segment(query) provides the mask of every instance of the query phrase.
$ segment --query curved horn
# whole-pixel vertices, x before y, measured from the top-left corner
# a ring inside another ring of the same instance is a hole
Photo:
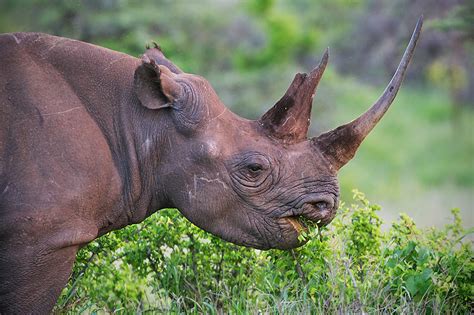
[[[260,124],[269,135],[275,138],[280,139],[287,143],[293,143],[305,140],[310,122],[311,110],[315,90],[323,74],[330,56],[327,48],[319,65],[308,74],[304,73],[297,73],[290,86],[283,97],[269,110],[260,118]]]
[[[394,99],[399,89],[404,77],[409,63],[412,58],[417,42],[419,38],[423,22],[423,16],[420,16],[409,43],[405,51],[401,61],[395,73],[390,82],[381,96],[371,108],[359,117],[351,122],[323,134],[311,140],[330,161],[333,167],[338,170],[353,158],[360,144],[383,116],[390,106]]]

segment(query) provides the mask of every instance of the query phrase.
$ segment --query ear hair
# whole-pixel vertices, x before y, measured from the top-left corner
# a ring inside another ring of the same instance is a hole
[[[150,59],[147,55],[142,55],[142,65],[138,67],[135,73],[134,82],[135,92],[142,105],[150,109],[156,109],[172,107],[173,102],[181,95],[182,89],[180,85],[176,80],[177,75],[172,72],[165,66],[157,64],[154,59]]]
[[[153,46],[147,45],[147,49],[142,57],[145,56],[149,59],[154,60],[155,63],[159,65],[163,65],[167,67],[172,72],[178,74],[183,73],[183,71],[169,60],[166,58],[161,48],[156,42],[152,42]]]

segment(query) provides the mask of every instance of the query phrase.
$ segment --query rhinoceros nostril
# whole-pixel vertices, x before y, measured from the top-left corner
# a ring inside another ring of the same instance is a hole
[[[320,211],[328,211],[326,210],[332,208],[329,204],[329,203],[325,201],[320,201],[315,203],[314,202],[313,206]]]
[[[313,200],[306,202],[303,207],[304,211],[302,212],[321,212],[319,213],[327,212],[331,212],[334,207],[334,200],[331,198],[320,198],[322,199]]]
[[[326,225],[331,221],[334,216],[335,211],[334,202],[333,200],[317,200],[319,201],[314,201],[306,203],[303,207],[303,210],[301,214],[302,217],[310,221],[319,225]]]

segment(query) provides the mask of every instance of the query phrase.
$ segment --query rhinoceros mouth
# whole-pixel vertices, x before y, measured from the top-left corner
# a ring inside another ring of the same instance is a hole
[[[292,215],[281,217],[291,226],[299,233],[311,227],[316,225],[319,227],[324,226],[330,223],[334,217],[336,212],[334,207],[323,210],[319,210],[315,203],[309,202],[303,205],[299,211],[294,211]]]
[[[299,216],[289,216],[291,217],[286,217],[284,218],[293,228],[295,230],[299,233],[304,230],[308,228],[307,227],[302,221]]]

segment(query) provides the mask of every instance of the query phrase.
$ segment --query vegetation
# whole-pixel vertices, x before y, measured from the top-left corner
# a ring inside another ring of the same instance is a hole
[[[95,312],[101,310],[108,312],[204,313],[208,314],[227,313],[353,313],[357,312],[376,313],[468,313],[472,310],[474,291],[473,275],[474,267],[472,246],[465,236],[473,232],[464,230],[457,208],[452,210],[453,222],[442,229],[419,229],[410,217],[404,214],[386,231],[381,230],[382,221],[378,214],[380,207],[369,202],[362,193],[354,191],[354,204],[342,206],[335,221],[327,228],[311,228],[304,236],[309,241],[305,246],[291,251],[262,251],[239,247],[223,241],[193,226],[174,209],[163,210],[141,223],[109,234],[81,249],[69,286],[64,290],[56,308],[58,312]]]

